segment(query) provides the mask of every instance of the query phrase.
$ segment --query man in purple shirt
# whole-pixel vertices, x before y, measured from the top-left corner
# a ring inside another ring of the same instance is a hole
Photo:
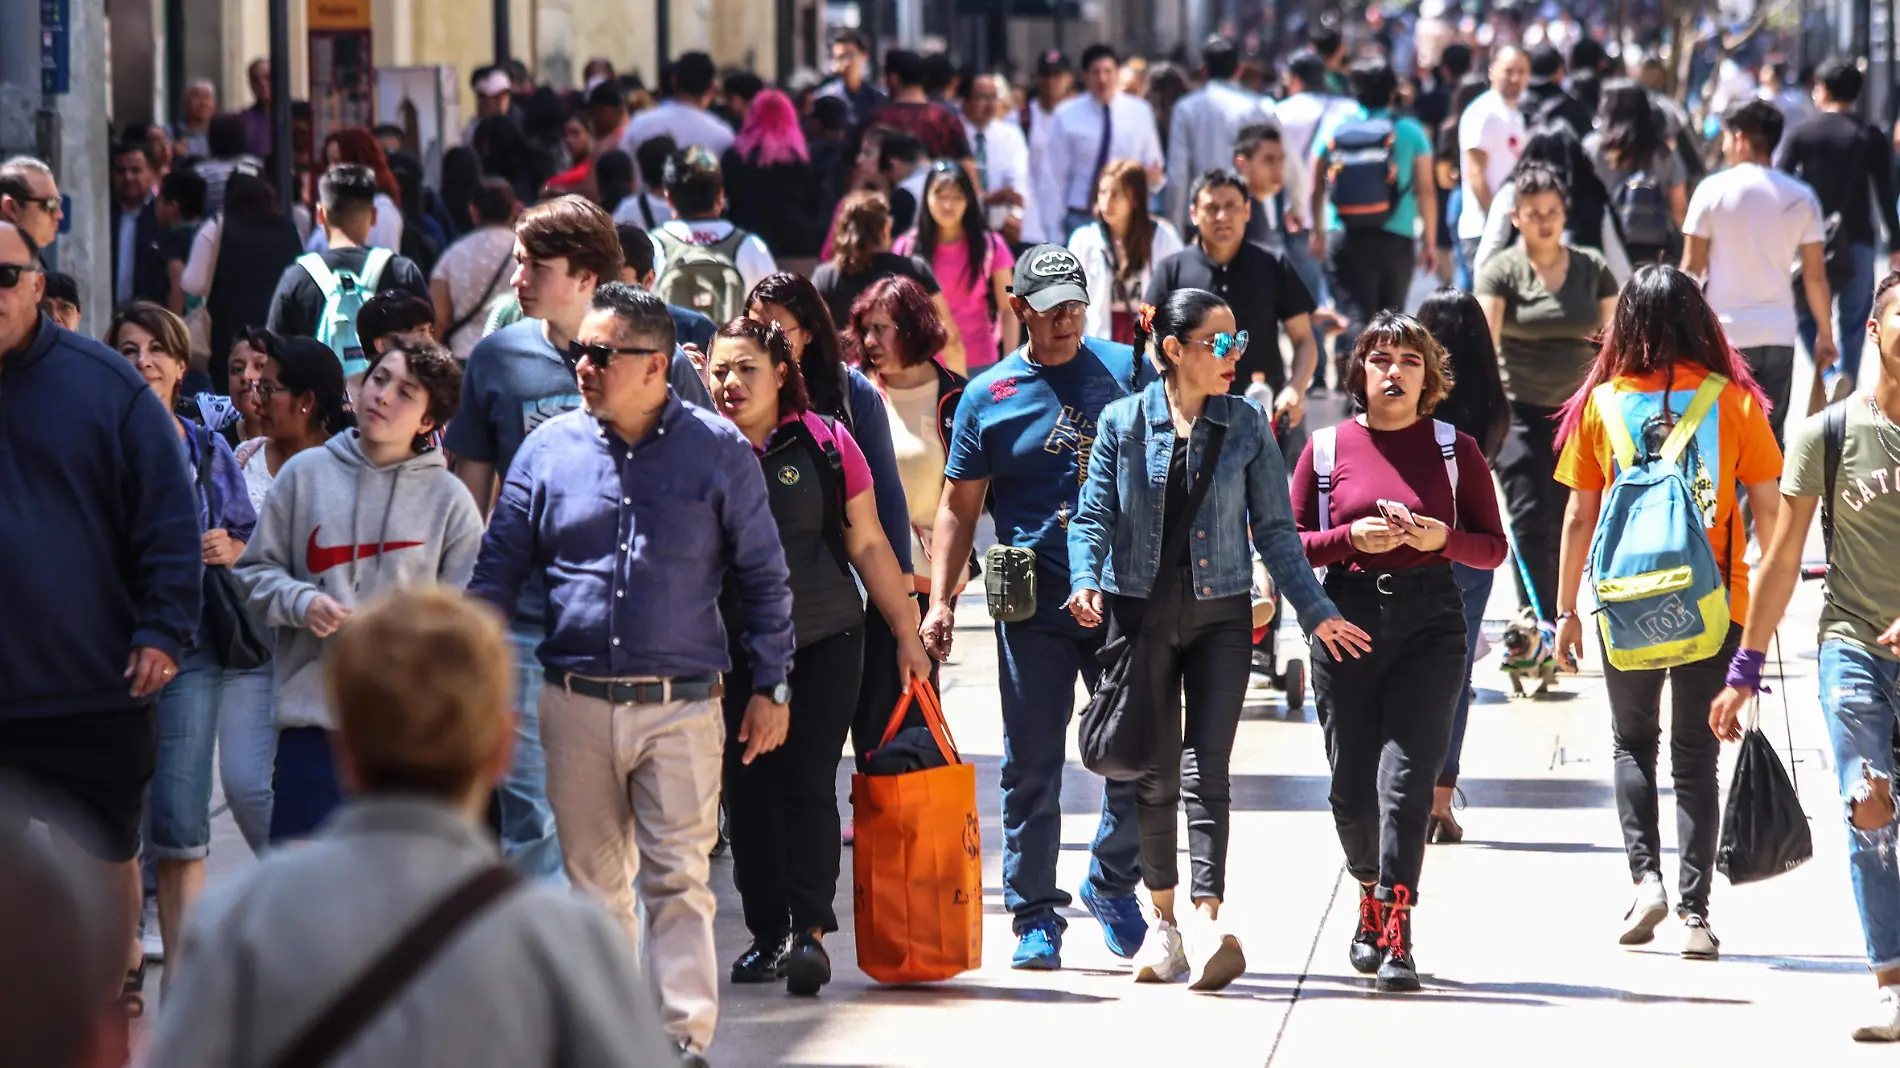
[[[260,160],[267,159],[271,153],[273,137],[271,117],[271,68],[268,58],[254,59],[248,68],[247,76],[254,103],[238,114],[244,123],[247,152]]]
[[[761,469],[749,442],[724,417],[683,403],[667,384],[675,340],[672,318],[659,297],[617,281],[598,288],[566,355],[578,378],[583,408],[549,419],[528,436],[508,472],[469,590],[511,615],[531,573],[545,577],[547,637],[536,650],[546,679],[538,702],[548,790],[569,879],[601,899],[639,950],[634,884],[644,905],[664,1023],[691,1065],[712,1039],[719,1002],[708,857],[715,842],[724,738],[721,675],[732,667],[718,603],[723,583],[732,581],[739,607],[732,617],[752,658],[754,690],[740,729],[747,763],[784,743],[789,721],[787,680],[794,650],[789,576]]]

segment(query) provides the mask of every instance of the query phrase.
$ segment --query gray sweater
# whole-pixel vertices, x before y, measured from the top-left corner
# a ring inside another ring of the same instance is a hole
[[[470,579],[484,530],[482,519],[466,487],[448,471],[440,449],[378,468],[362,453],[356,431],[347,431],[286,461],[273,481],[253,537],[232,573],[247,593],[252,614],[275,630],[274,672],[274,721],[277,728],[333,727],[323,692],[321,662],[325,641],[306,628],[307,612],[320,593],[354,609],[393,589],[439,583],[461,589]]]
[[[353,800],[314,841],[267,856],[245,879],[209,893],[197,908],[145,1062],[152,1068],[267,1068],[302,1029],[422,914],[479,867],[497,862],[498,850],[465,816],[440,803],[414,798]],[[537,883],[518,888],[474,918],[331,1063],[333,1068],[512,1068],[677,1065],[677,1058],[659,1020],[654,995],[637,970],[625,935],[596,905],[561,890]]]

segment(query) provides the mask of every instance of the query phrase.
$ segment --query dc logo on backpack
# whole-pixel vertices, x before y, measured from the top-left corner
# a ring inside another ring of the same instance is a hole
[[[1604,426],[1616,460],[1616,477],[1606,493],[1587,562],[1599,607],[1598,621],[1609,663],[1620,670],[1650,670],[1702,661],[1719,652],[1731,624],[1725,575],[1709,539],[1705,514],[1694,485],[1709,476],[1689,474],[1685,468],[1703,464],[1685,456],[1728,379],[1709,373],[1659,447],[1638,452],[1631,422],[1644,431],[1643,394],[1620,394],[1607,382],[1592,392],[1592,402]]]

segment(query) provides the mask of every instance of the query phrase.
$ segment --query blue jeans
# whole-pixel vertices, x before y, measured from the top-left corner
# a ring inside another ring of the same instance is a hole
[[[996,624],[1004,737],[1001,779],[1004,838],[1003,873],[1005,905],[1012,913],[1017,934],[1040,921],[1067,927],[1058,910],[1071,904],[1071,895],[1058,887],[1056,870],[1061,844],[1061,798],[1068,732],[1078,673],[1091,690],[1100,676],[1097,654],[1106,639],[1106,627],[1082,628],[1062,606],[1070,589],[1066,571],[1053,575],[1046,569],[1039,572],[1037,614],[1025,622]],[[1140,843],[1136,813],[1136,782],[1106,782],[1098,831],[1093,842],[1089,881],[1103,896],[1132,895],[1140,877]]]
[[[223,668],[208,647],[187,651],[179,665],[179,673],[160,693],[158,708],[159,739],[156,766],[149,790],[149,853],[156,860],[199,860],[208,855],[211,836],[211,805],[213,765]]]
[[[1455,709],[1450,743],[1443,769],[1438,781],[1438,786],[1455,786],[1461,769],[1461,752],[1467,725],[1471,694],[1471,680],[1477,647],[1481,636],[1484,613],[1494,582],[1495,572],[1471,567],[1454,562],[1451,566],[1463,600],[1466,628],[1466,660],[1464,684]]]
[[[1452,287],[1469,292],[1473,286],[1473,266],[1470,260],[1470,249],[1475,247],[1475,242],[1470,246],[1456,236],[1458,222],[1462,207],[1462,184],[1450,191],[1445,215],[1441,222],[1441,229],[1452,235],[1451,250],[1453,269]]]
[[[1834,332],[1840,355],[1838,362],[1823,375],[1825,384],[1832,390],[1835,379],[1845,373],[1850,383],[1857,383],[1861,360],[1866,340],[1866,324],[1871,312],[1875,282],[1876,248],[1870,244],[1856,244],[1845,247],[1853,274],[1848,285],[1833,294],[1835,315]],[[1803,298],[1797,292],[1796,303],[1799,337],[1812,354],[1818,327]]]
[[[1900,707],[1900,663],[1875,655],[1857,645],[1840,640],[1828,640],[1821,645],[1818,668],[1822,703],[1834,753],[1848,837],[1853,889],[1861,920],[1870,969],[1877,971],[1900,968],[1900,863],[1896,859],[1896,828],[1893,824],[1876,831],[1862,831],[1851,824],[1851,803],[1870,795],[1867,775],[1891,781],[1894,772],[1891,735],[1896,709]]]
[[[277,732],[272,721],[273,668],[268,664],[249,671],[225,671],[223,678],[217,733],[219,773],[227,803],[242,836],[254,853],[261,853],[268,845],[273,792],[273,773],[277,747]]]
[[[275,789],[269,837],[272,846],[311,837],[344,801],[336,766],[330,732],[320,727],[291,727],[280,732],[275,765]]]
[[[497,785],[496,794],[500,815],[502,849],[509,863],[523,874],[564,884],[566,880],[552,812],[546,797],[546,766],[540,735],[538,699],[543,677],[534,649],[541,639],[542,625],[517,619],[510,625],[517,652],[519,680],[514,762],[507,779]]]

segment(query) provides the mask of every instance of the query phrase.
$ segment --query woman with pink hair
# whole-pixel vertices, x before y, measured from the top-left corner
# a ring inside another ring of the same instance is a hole
[[[815,260],[826,230],[817,181],[795,107],[788,96],[777,89],[765,89],[754,99],[736,139],[721,161],[726,197],[726,216],[734,225],[758,235],[772,249],[782,266],[788,260]]]

